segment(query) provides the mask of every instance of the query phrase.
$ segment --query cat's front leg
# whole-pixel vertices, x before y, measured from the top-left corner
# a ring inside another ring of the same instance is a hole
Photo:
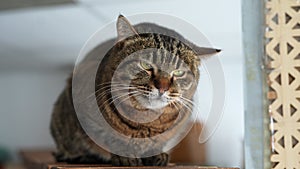
[[[167,165],[169,161],[169,155],[166,153],[163,153],[159,154],[155,156],[144,158],[142,159],[144,167],[145,166],[167,166]]]
[[[115,155],[112,155],[111,162],[112,160],[112,165],[115,166],[143,166],[143,164],[142,159],[138,158],[132,158]]]

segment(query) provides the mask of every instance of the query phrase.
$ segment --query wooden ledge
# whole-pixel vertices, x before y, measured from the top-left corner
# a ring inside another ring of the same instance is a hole
[[[115,167],[111,166],[89,165],[72,165],[68,164],[64,165],[63,164],[59,165],[53,164],[55,165],[48,165],[48,169],[161,169],[159,168],[164,169],[239,169],[237,168],[226,168],[212,167],[202,166],[184,165],[172,165],[164,167],[152,166],[148,166],[130,167]]]
[[[169,164],[169,166],[163,167],[154,166],[128,167],[116,167],[105,165],[98,165],[94,164],[90,165],[86,164],[73,164],[61,163],[57,163],[52,155],[52,150],[25,150],[20,152],[22,158],[27,169],[160,169],[158,168],[167,169],[239,169],[237,168],[225,168],[201,166],[191,165],[183,165]]]

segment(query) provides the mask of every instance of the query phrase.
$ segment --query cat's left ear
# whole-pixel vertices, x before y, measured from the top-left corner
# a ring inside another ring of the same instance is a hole
[[[119,15],[117,22],[117,33],[118,35],[117,40],[120,41],[125,39],[131,36],[138,35],[138,33],[136,31],[127,19],[123,15]]]
[[[222,50],[213,48],[199,47],[195,47],[197,48],[193,48],[197,55],[201,58],[207,58],[212,56],[221,52],[221,51]]]

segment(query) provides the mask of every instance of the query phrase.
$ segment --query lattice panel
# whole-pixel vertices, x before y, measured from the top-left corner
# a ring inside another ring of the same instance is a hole
[[[266,39],[265,52],[266,50],[267,65],[268,69],[267,73],[269,89],[268,95],[269,103],[269,111],[271,119],[270,125],[272,136],[272,153],[270,158],[273,169],[300,169],[300,88],[300,0],[268,0],[266,3],[266,24],[267,28],[265,33]]]

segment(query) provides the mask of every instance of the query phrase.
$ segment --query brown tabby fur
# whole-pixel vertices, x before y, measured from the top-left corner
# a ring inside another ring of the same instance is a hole
[[[132,27],[124,16],[119,16],[117,24],[118,36],[117,42],[105,56],[101,63],[97,72],[95,84],[103,84],[111,81],[113,75],[118,66],[127,56],[136,51],[149,48],[163,49],[168,51],[174,55],[169,61],[174,62],[174,65],[183,65],[179,61],[181,60],[188,66],[196,81],[192,82],[187,79],[175,82],[172,77],[168,77],[159,71],[151,75],[144,70],[140,77],[132,81],[133,85],[138,86],[143,86],[149,88],[154,88],[176,94],[184,90],[184,95],[187,99],[191,100],[196,89],[199,76],[198,67],[200,64],[200,57],[214,54],[220,51],[219,50],[207,48],[200,48],[189,42],[176,32],[153,24],[144,23]],[[72,93],[72,76],[67,80],[67,85],[55,104],[52,116],[51,125],[51,132],[57,146],[57,151],[55,154],[57,161],[64,161],[72,163],[109,163],[120,166],[131,166],[152,165],[165,166],[168,162],[168,154],[164,153],[152,157],[144,158],[131,158],[119,156],[106,151],[93,142],[83,130],[77,118],[73,104]],[[190,110],[181,105],[176,105],[170,104],[163,108],[163,114],[157,119],[151,122],[141,124],[122,117],[121,112],[133,112],[138,113],[146,108],[138,102],[134,96],[130,100],[134,107],[130,106],[126,100],[123,104],[122,109],[116,110],[114,106],[106,103],[107,100],[111,99],[111,94],[104,94],[98,101],[98,105],[106,121],[116,130],[122,134],[136,138],[146,138],[154,136],[173,128],[177,125],[180,125],[186,121],[186,117],[182,116],[180,122],[175,124],[174,121],[178,118],[179,108],[188,112]],[[83,72],[88,71],[90,66],[98,63],[97,53],[101,52],[107,46],[112,46],[117,40],[110,40],[100,45],[88,54],[81,67]],[[156,60],[160,59],[162,64],[166,62],[163,51],[158,51],[151,59]],[[175,83],[184,84],[188,82],[192,83],[188,90],[180,89]],[[166,32],[174,38],[163,35],[154,33],[139,33],[146,30],[152,31]],[[129,66],[128,71],[120,72],[119,77],[129,76],[131,68]],[[95,91],[101,91],[98,93],[103,93],[101,86],[96,85]],[[169,134],[165,139],[171,139],[173,134]],[[96,97],[98,92],[95,92]]]

